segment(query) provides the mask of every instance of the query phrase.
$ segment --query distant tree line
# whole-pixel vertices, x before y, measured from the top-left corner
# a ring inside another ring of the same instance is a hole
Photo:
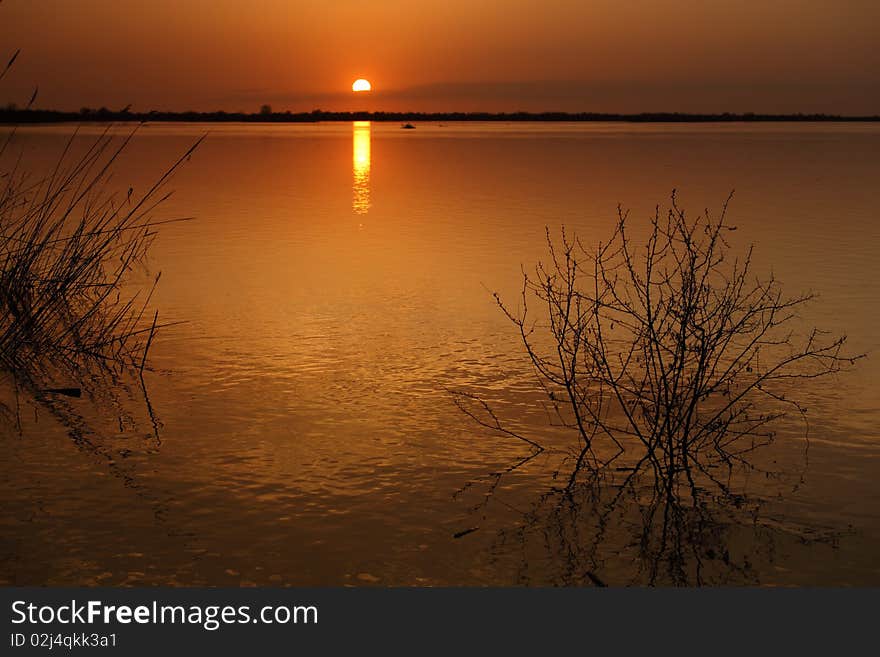
[[[24,124],[29,123],[146,121],[165,122],[274,122],[278,123],[332,121],[430,121],[435,122],[472,121],[617,122],[650,123],[655,122],[785,122],[795,121],[826,122],[830,121],[869,122],[880,121],[880,116],[848,116],[825,114],[790,114],[732,113],[710,114],[678,113],[645,113],[629,114],[584,112],[580,113],[552,112],[498,112],[336,112],[317,109],[310,112],[275,111],[268,105],[263,105],[257,113],[216,111],[212,112],[185,111],[181,112],[162,111],[132,112],[129,106],[120,110],[111,110],[105,107],[96,109],[85,107],[78,112],[22,108],[10,104],[0,110],[0,123]]]

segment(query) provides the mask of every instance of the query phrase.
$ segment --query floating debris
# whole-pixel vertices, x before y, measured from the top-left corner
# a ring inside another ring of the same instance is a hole
[[[586,572],[587,577],[591,580],[593,584],[597,587],[603,588],[609,586],[590,570]]]
[[[476,531],[480,528],[478,527],[472,527],[467,529],[457,532],[453,534],[453,538],[457,539],[467,535]]]
[[[44,390],[41,392],[48,394],[57,394],[64,395],[69,397],[73,397],[80,398],[82,394],[81,388],[49,388]]]

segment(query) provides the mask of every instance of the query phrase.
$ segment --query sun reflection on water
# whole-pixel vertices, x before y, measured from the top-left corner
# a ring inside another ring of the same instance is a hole
[[[352,184],[353,190],[352,210],[357,214],[365,214],[369,211],[371,203],[370,198],[371,139],[371,125],[369,121],[354,121],[353,126],[353,180]]]

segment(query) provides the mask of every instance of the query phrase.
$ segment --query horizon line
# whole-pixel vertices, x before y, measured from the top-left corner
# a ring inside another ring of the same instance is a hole
[[[84,107],[79,111],[27,108],[21,108],[11,105],[0,109],[0,124],[21,123],[104,122],[170,122],[174,121],[197,122],[238,122],[277,123],[369,120],[378,122],[393,121],[515,121],[558,122],[835,122],[880,122],[880,114],[866,115],[845,115],[810,112],[783,113],[737,112],[710,113],[700,112],[650,111],[631,113],[618,112],[512,111],[495,112],[481,111],[354,111],[348,110],[274,111],[269,107],[258,112],[249,112],[218,110],[210,111],[186,110],[156,110],[134,112],[128,107],[118,110]]]

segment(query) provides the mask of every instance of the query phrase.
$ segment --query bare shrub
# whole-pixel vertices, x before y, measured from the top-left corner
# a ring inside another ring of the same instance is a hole
[[[720,554],[730,567],[727,548],[718,540],[728,532],[720,518],[744,507],[746,497],[731,488],[730,474],[738,465],[750,470],[754,451],[773,442],[779,423],[788,413],[805,420],[808,409],[797,399],[804,386],[837,373],[863,356],[843,353],[847,337],[829,335],[816,329],[804,330],[799,311],[815,297],[809,293],[786,297],[778,280],[754,275],[752,246],[737,256],[728,239],[736,228],[727,221],[728,198],[719,214],[690,215],[679,207],[674,191],[667,211],[658,208],[638,240],[632,236],[628,213],[620,208],[609,239],[591,247],[563,230],[556,240],[547,229],[548,257],[531,271],[524,271],[521,297],[515,305],[494,295],[501,310],[517,329],[554,422],[577,439],[558,474],[565,484],[540,499],[547,518],[565,518],[565,525],[555,521],[552,532],[570,555],[586,549],[591,563],[585,571],[592,579],[600,545],[611,518],[635,512],[639,520],[635,540],[646,584],[662,581],[661,570],[675,583],[700,582],[707,571],[704,562]],[[529,443],[533,456],[545,450],[545,446],[506,427],[494,410],[473,392],[455,392],[454,401],[473,420],[496,433]],[[533,527],[537,516],[531,512],[522,526]]]

